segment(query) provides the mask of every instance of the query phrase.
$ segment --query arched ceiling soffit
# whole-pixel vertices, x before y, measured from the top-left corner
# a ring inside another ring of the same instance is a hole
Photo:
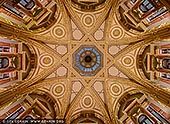
[[[15,77],[14,77],[10,80],[14,82],[11,86],[9,83],[9,81],[3,83],[4,80],[1,80],[1,85],[0,89],[2,89],[2,91],[11,87],[11,89],[14,85],[18,85],[22,82],[19,82],[23,80],[28,80],[34,77],[34,75],[36,72],[36,68],[38,63],[37,62],[37,54],[36,48],[29,44],[27,44],[24,42],[17,42],[17,40],[13,39],[2,38],[2,36],[0,39],[1,49],[2,55],[1,53],[0,57],[7,59],[8,64],[7,62],[8,67],[1,69],[1,74],[5,72],[9,69],[10,71],[11,69],[11,75],[17,76]],[[4,47],[8,50],[5,51],[9,53],[7,54],[5,54],[2,50],[3,46]],[[7,46],[12,46],[12,48],[10,47]],[[19,76],[18,74],[19,72]]]
[[[132,43],[137,42],[140,40],[147,39],[147,35],[152,35],[155,31],[154,32],[155,29],[159,30],[160,27],[167,27],[165,26],[169,24],[163,24],[158,26],[153,29],[147,30],[144,31],[146,32],[139,32],[137,33],[126,31],[121,25],[118,18],[119,18],[117,14],[118,14],[117,9],[121,1],[117,0],[117,1],[106,0],[101,3],[102,7],[96,7],[97,9],[94,8],[93,11],[88,10],[86,11],[76,7],[81,6],[81,4],[80,4],[75,7],[74,5],[76,3],[80,3],[78,2],[74,2],[70,0],[59,1],[60,9],[58,10],[61,10],[57,20],[50,29],[32,36],[36,39],[44,40],[45,43],[61,43],[59,42],[66,43],[70,43],[70,41],[74,42],[75,41],[79,42],[78,41],[82,42],[82,38],[87,37],[93,37],[97,41],[103,42],[107,42],[107,44],[128,44]],[[44,35],[41,38],[40,35]],[[74,0],[77,1],[79,0]]]
[[[39,81],[44,79],[50,75],[50,74],[56,70],[61,63],[60,59],[61,57],[51,48],[44,44],[39,43],[41,42],[36,42],[33,40],[20,37],[19,39],[17,38],[16,37],[16,41],[22,42],[29,45],[30,46],[34,48],[37,59],[37,65],[35,66],[34,73],[30,78],[23,80],[14,85],[9,88],[7,88],[1,89],[1,97],[2,97],[1,105],[6,105],[5,100],[2,100],[3,99],[14,101],[21,97],[20,95],[24,90],[32,85],[36,84]],[[11,97],[13,96],[17,96],[15,98]],[[6,97],[3,96],[5,95]],[[45,72],[47,73],[44,73]]]
[[[66,0],[60,3],[61,4],[60,9],[63,11],[61,11],[57,21],[52,27],[44,32],[40,33],[40,35],[44,34],[43,35],[46,40],[43,42],[48,43],[61,43],[59,42],[66,43],[70,43],[70,41],[74,42],[75,41],[79,42],[78,41],[82,42],[82,38],[92,37],[96,40],[94,41],[99,41],[102,43],[106,42],[109,44],[128,44],[132,42],[136,42],[139,38],[135,35],[124,30],[119,23],[115,14],[117,8],[120,2],[119,0],[116,1],[106,0],[102,3],[102,7],[97,7],[92,10],[93,11],[79,9],[74,6],[74,2],[70,0]],[[38,37],[38,33],[36,36]]]

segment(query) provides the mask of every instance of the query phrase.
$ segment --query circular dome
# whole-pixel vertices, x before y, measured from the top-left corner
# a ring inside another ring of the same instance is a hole
[[[102,60],[103,56],[102,54],[96,47],[92,46],[81,46],[73,55],[74,60],[73,61],[73,67],[83,76],[92,76],[96,74],[102,67],[102,62],[103,64]]]
[[[91,68],[92,67],[96,64],[97,64],[97,56],[94,52],[93,54],[93,51],[84,51],[80,56],[80,63],[83,67],[87,68]],[[100,55],[98,58],[100,59]],[[98,62],[100,63],[99,60]]]

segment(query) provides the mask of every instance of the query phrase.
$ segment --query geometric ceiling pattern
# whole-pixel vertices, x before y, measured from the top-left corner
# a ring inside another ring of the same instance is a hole
[[[85,0],[43,0],[22,0],[16,1],[2,0],[0,3],[0,97],[0,119],[66,119],[58,123],[75,124],[150,124],[158,123],[165,124],[170,124],[170,54],[170,29],[169,10],[170,6],[167,1],[145,0]]]

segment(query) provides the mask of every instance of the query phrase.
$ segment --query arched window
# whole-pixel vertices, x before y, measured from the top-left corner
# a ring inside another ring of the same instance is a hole
[[[170,79],[170,74],[161,73],[161,77],[163,78]]]
[[[6,79],[9,78],[9,73],[3,73],[5,74],[0,73],[0,80]]]
[[[161,49],[161,53],[164,54],[170,54],[170,48],[166,48],[168,49]]]
[[[9,10],[9,11],[14,13],[18,15],[19,17],[24,18],[25,14],[21,12],[12,6],[5,2],[3,5],[3,7],[4,7]]]
[[[35,6],[35,2],[32,0],[20,0],[20,2],[19,3],[24,7],[29,10],[30,10]]]
[[[24,112],[24,108],[22,107],[17,110],[12,114],[5,119],[16,119],[20,114]]]
[[[162,67],[165,69],[170,69],[170,59],[163,59],[162,63]]]
[[[10,50],[10,48],[8,47],[0,47],[0,52],[9,52]]]
[[[150,106],[149,107],[148,105],[147,110],[159,120],[160,120],[161,124],[170,124],[169,121],[164,118],[161,114],[162,113],[160,113],[156,111]],[[157,124],[159,123],[154,123]]]
[[[148,0],[144,0],[139,6],[139,8],[142,12],[146,12],[152,9],[153,7],[153,6]]]
[[[139,124],[153,124],[153,122],[145,115],[143,114],[139,116],[138,121]]]
[[[149,17],[148,18],[149,21],[151,21],[158,17],[159,17],[167,11],[165,8],[163,8],[159,10],[153,14]],[[165,50],[164,48],[163,50]]]
[[[1,57],[0,60],[0,69],[2,69],[8,67],[9,63],[9,62],[8,58],[4,57]]]

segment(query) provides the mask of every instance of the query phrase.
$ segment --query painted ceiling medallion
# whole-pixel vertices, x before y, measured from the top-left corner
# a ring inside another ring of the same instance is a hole
[[[54,95],[58,97],[62,97],[64,94],[65,90],[65,86],[61,83],[58,84],[53,87],[52,86],[52,91]]]
[[[130,55],[123,57],[122,60],[122,64],[128,67],[131,67],[134,63],[134,58]]]
[[[82,107],[85,108],[92,108],[93,104],[94,106],[94,101],[92,97],[89,95],[85,96],[84,96],[82,100]]]
[[[96,22],[95,17],[94,15],[89,14],[85,14],[84,16],[83,14],[82,21],[85,26],[90,27]]]
[[[117,83],[113,84],[110,86],[111,92],[113,96],[117,96],[121,94],[122,93],[122,89],[123,89],[121,85],[119,84],[115,84]]]
[[[119,27],[118,26],[114,26],[114,28],[113,26],[110,33],[112,38],[114,39],[118,39],[122,38],[123,34],[124,34],[123,30]]]
[[[85,76],[93,76],[102,68],[103,64],[103,54],[94,46],[81,46],[73,55],[73,68],[74,68],[78,71],[80,75]]]
[[[43,67],[47,67],[51,66],[54,62],[53,58],[51,56],[45,55],[41,55],[40,60],[40,65]]]
[[[58,25],[54,27],[52,31],[52,35],[56,38],[63,38],[65,36],[66,32],[64,26],[60,25]]]

